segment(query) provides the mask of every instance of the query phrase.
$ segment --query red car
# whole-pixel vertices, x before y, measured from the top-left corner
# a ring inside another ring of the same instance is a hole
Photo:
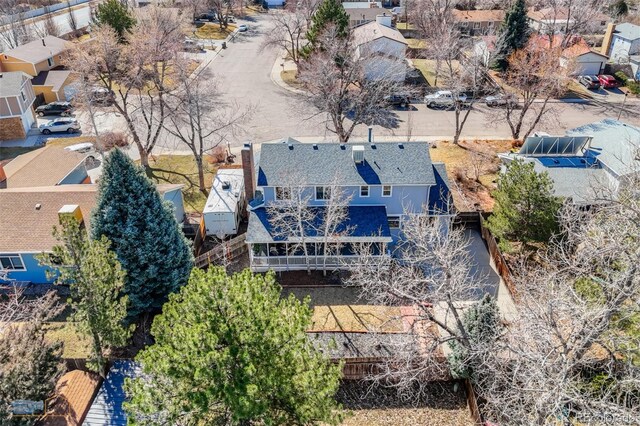
[[[619,85],[618,81],[614,77],[610,75],[601,74],[597,76],[602,88],[608,89],[609,88],[615,88],[619,86]]]

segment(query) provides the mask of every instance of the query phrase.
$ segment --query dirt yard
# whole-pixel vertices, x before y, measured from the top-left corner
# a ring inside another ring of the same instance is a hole
[[[432,145],[430,151],[431,157],[434,162],[445,162],[447,172],[453,191],[454,204],[459,211],[473,211],[477,210],[492,211],[494,202],[491,193],[496,187],[496,182],[500,167],[500,161],[496,154],[508,152],[512,149],[512,140],[463,140],[457,145],[447,141],[439,141]]]

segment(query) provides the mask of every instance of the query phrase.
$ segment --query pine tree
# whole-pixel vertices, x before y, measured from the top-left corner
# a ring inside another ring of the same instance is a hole
[[[159,419],[165,424],[181,424],[270,425],[300,425],[334,423],[339,408],[333,398],[339,385],[341,365],[333,363],[312,345],[306,333],[311,321],[311,310],[307,302],[301,302],[292,295],[283,299],[273,272],[255,275],[247,270],[229,277],[221,267],[211,267],[206,272],[194,268],[189,283],[177,294],[171,295],[161,314],[155,317],[151,331],[156,343],[141,351],[136,359],[142,366],[144,378],[127,381],[125,387],[131,399],[126,407],[131,424],[157,424]]]
[[[546,243],[558,229],[557,215],[561,205],[561,199],[553,195],[553,182],[546,172],[538,174],[534,169],[534,164],[520,160],[515,160],[509,164],[506,172],[500,175],[498,179],[498,188],[494,195],[496,202],[493,212],[487,221],[487,226],[490,230],[500,241],[501,248],[508,251],[510,248],[509,241],[519,241],[526,244],[532,242],[541,242]]]
[[[187,281],[193,265],[193,258],[189,244],[175,220],[171,206],[162,200],[154,185],[147,177],[142,167],[138,166],[120,150],[116,149],[107,156],[104,162],[97,203],[92,215],[91,225],[92,239],[100,239],[103,235],[111,242],[111,246],[126,273],[124,292],[129,298],[129,319],[132,320],[142,314],[160,309],[169,294],[178,291]]]
[[[517,0],[507,12],[500,28],[498,38],[496,42],[496,51],[494,61],[492,68],[499,71],[505,71],[508,67],[508,57],[513,51],[524,48],[530,36],[530,28],[528,23],[526,3],[525,0]]]
[[[46,253],[40,256],[40,263],[55,269],[58,284],[69,284],[71,292],[72,320],[77,324],[78,330],[91,339],[91,356],[88,365],[92,370],[98,372],[102,377],[106,377],[107,367],[106,351],[110,348],[125,346],[133,330],[133,326],[125,327],[124,322],[127,315],[127,295],[121,297],[121,292],[124,286],[125,274],[114,252],[110,250],[110,242],[103,236],[98,240],[90,240],[85,230],[75,218],[64,218],[60,228],[54,228],[54,235],[62,244],[54,247],[51,253]]]
[[[307,55],[313,50],[319,47],[318,44],[323,32],[332,24],[336,26],[337,35],[341,37],[346,37],[349,32],[349,18],[341,2],[337,0],[323,0],[315,13],[314,13],[310,27],[306,35],[306,39],[310,43],[303,49],[303,53]]]
[[[98,25],[107,25],[113,28],[117,33],[121,41],[123,41],[127,32],[131,30],[135,24],[135,20],[125,3],[118,0],[108,0],[98,5],[95,15],[95,19]]]
[[[495,339],[501,332],[501,327],[499,309],[495,300],[488,293],[481,301],[471,306],[468,310],[464,312],[462,321],[469,340],[469,347],[465,347],[461,342],[454,340],[450,342],[451,353],[448,358],[450,369],[454,378],[467,378],[474,379],[474,364],[480,360],[482,351],[492,351]]]

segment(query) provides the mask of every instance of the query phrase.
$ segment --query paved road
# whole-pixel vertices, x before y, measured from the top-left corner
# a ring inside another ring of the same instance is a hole
[[[258,109],[246,126],[246,134],[237,139],[260,141],[276,139],[288,136],[318,136],[322,139],[331,140],[336,136],[327,130],[322,117],[302,107],[297,95],[278,87],[271,81],[270,72],[278,55],[276,51],[261,49],[260,45],[264,35],[271,27],[269,16],[259,15],[250,23],[251,31],[237,36],[237,41],[219,55],[209,66],[217,76],[223,80],[226,96],[244,106],[252,105]],[[415,136],[451,137],[455,128],[453,112],[427,109],[425,105],[414,105],[411,111],[396,111],[398,118],[398,127],[394,129],[375,128],[374,133],[379,136],[406,135],[411,124],[411,134]],[[619,107],[606,104],[602,106],[558,102],[553,105],[552,119],[540,126],[539,130],[551,133],[564,133],[564,130],[609,117],[617,117]],[[505,124],[496,124],[491,110],[483,105],[477,105],[471,113],[463,131],[463,136],[477,137],[510,137],[510,132]],[[623,113],[621,119],[640,125],[639,114]],[[353,136],[365,137],[367,132],[366,126],[359,126]],[[638,104],[628,103],[633,108],[637,108]]]

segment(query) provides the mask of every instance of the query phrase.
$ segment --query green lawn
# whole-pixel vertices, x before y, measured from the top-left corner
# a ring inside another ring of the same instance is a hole
[[[161,155],[154,156],[150,163],[149,177],[157,184],[184,184],[183,193],[186,212],[202,212],[206,201],[206,196],[199,190],[198,183],[198,176],[196,164],[194,158],[189,155]],[[205,161],[206,172],[205,175],[205,182],[208,188],[209,188],[217,169]]]
[[[50,342],[62,342],[64,346],[63,349],[63,358],[76,359],[82,358],[80,359],[88,358],[90,354],[90,340],[85,336],[79,334],[74,323],[68,322],[50,322],[45,325],[46,333],[44,338]]]

